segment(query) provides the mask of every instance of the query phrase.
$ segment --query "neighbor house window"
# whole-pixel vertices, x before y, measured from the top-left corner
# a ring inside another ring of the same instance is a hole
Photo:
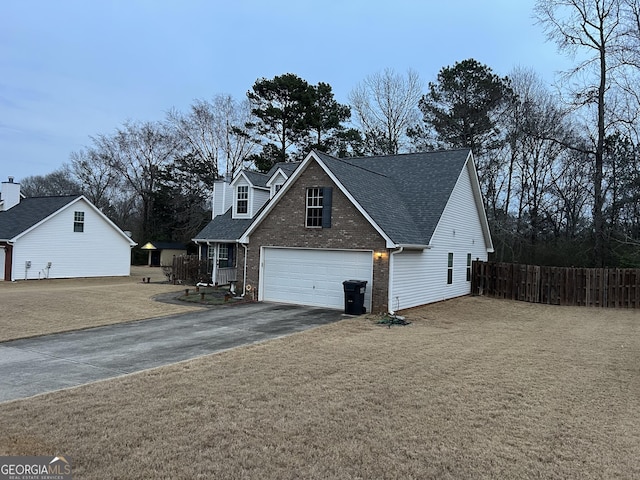
[[[323,189],[318,187],[308,188],[306,198],[306,227],[322,227],[323,197]]]
[[[74,232],[83,232],[84,230],[84,212],[79,211],[75,211],[77,212],[74,212]]]
[[[473,254],[469,253],[467,255],[467,281],[471,281],[472,265],[472,255]]]
[[[447,284],[452,284],[453,282],[453,258],[454,254],[450,252],[449,254],[448,252],[448,258],[447,279]]]
[[[239,214],[246,214],[248,211],[248,199],[249,187],[246,185],[242,185],[237,187],[237,199],[236,212]]]

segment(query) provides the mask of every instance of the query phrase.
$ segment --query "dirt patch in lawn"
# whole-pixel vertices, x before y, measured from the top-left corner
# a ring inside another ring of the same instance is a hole
[[[0,454],[60,454],[72,457],[76,477],[88,479],[117,478],[319,479],[394,478],[410,479],[507,478],[640,478],[640,313],[633,311],[547,306],[472,297],[466,297],[405,312],[410,326],[378,326],[372,317],[358,317],[288,337],[137,374],[0,405]]]
[[[167,283],[160,268],[140,267],[132,267],[131,276],[123,277],[35,280],[11,282],[0,282],[0,341],[79,329],[188,312],[202,308],[194,304],[168,304],[155,301],[152,297],[182,292],[185,288]]]

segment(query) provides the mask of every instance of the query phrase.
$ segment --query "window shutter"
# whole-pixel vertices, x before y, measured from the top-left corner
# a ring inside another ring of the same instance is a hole
[[[322,217],[322,228],[331,228],[331,221],[332,199],[332,187],[323,187],[322,198],[323,202]]]

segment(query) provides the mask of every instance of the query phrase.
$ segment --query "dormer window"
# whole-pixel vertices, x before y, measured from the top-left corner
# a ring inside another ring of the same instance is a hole
[[[245,185],[241,185],[237,187],[237,191],[236,214],[248,214],[248,206],[249,186]]]

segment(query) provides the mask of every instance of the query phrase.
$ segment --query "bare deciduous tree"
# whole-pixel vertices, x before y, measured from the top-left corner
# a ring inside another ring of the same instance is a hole
[[[145,241],[149,238],[154,195],[156,192],[161,171],[172,162],[176,154],[180,151],[181,145],[174,133],[158,122],[149,122],[141,123],[128,121],[112,135],[101,135],[92,138],[96,150],[114,172],[120,174],[125,184],[139,197],[141,208],[141,224],[139,230],[140,237]]]
[[[605,140],[609,129],[615,122],[613,113],[609,108],[609,96],[613,91],[612,87],[615,83],[616,74],[625,64],[624,60],[629,32],[625,19],[624,10],[628,4],[626,0],[537,0],[535,11],[538,20],[545,28],[548,38],[556,43],[561,50],[578,59],[577,65],[566,73],[565,85],[570,85],[571,104],[592,113],[591,120],[587,120],[586,127],[591,131],[592,145],[589,152],[593,160],[593,200],[592,211],[594,231],[594,264],[603,265],[605,261],[604,243],[605,237],[603,178]]]
[[[422,83],[417,72],[409,69],[405,75],[399,74],[390,68],[368,76],[352,90],[349,96],[349,101],[353,110],[356,124],[361,131],[365,140],[367,151],[371,154],[396,154],[403,150],[407,142],[407,129],[415,124],[420,117],[418,103],[422,95]]]
[[[255,148],[255,140],[245,132],[245,124],[250,123],[251,117],[251,109],[248,101],[237,102],[229,95],[220,94],[213,97],[212,101],[202,100],[195,100],[186,114],[174,109],[167,114],[167,119],[177,136],[183,140],[187,155],[192,155],[199,161],[203,163],[203,170],[208,172],[208,177],[216,178],[230,174],[252,154]]]

